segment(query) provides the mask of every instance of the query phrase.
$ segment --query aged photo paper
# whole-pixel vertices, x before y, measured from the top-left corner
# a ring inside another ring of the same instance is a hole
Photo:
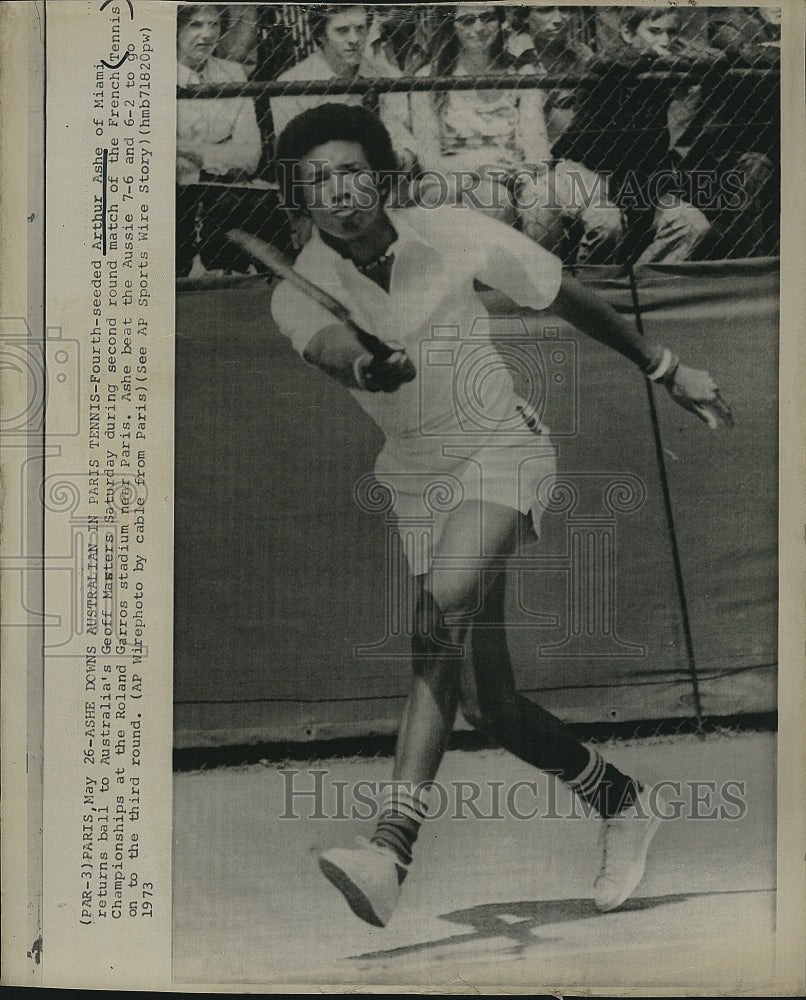
[[[804,984],[804,486],[804,43],[803,4],[510,5],[182,4],[167,0],[8,0],[0,5],[0,351],[2,738],[2,980],[5,985],[210,992],[395,992],[591,995],[802,995]]]

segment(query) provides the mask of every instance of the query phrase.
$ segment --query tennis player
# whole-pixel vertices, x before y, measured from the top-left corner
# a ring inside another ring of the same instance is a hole
[[[395,511],[400,517],[423,512],[423,484],[446,478],[462,485],[464,501],[435,520],[433,555],[456,557],[474,569],[439,569],[426,552],[406,552],[419,589],[418,626],[412,643],[413,682],[399,731],[393,774],[395,788],[383,805],[373,837],[354,848],[328,850],[318,859],[321,868],[360,919],[384,927],[393,913],[427,806],[424,787],[434,781],[460,706],[469,722],[521,759],[564,780],[602,819],[602,868],[594,886],[595,903],[601,911],[615,910],[635,890],[644,872],[647,851],[661,820],[656,791],[623,773],[576,739],[564,724],[517,691],[502,629],[473,629],[471,615],[483,599],[486,619],[503,622],[504,574],[495,570],[537,524],[536,485],[553,472],[555,448],[527,402],[515,393],[510,373],[501,365],[486,373],[475,408],[482,407],[487,436],[474,435],[472,448],[443,449],[440,436],[461,433],[461,408],[450,394],[420,393],[423,373],[415,370],[421,343],[439,327],[450,326],[466,339],[473,326],[473,345],[495,335],[495,324],[475,290],[474,280],[500,290],[524,308],[551,309],[586,334],[619,352],[644,376],[666,387],[674,400],[713,427],[732,418],[710,374],[684,366],[668,347],[644,341],[606,302],[562,272],[559,260],[534,242],[498,222],[464,207],[386,209],[384,176],[396,164],[389,136],[379,119],[363,108],[329,104],[301,113],[284,129],[277,146],[278,174],[288,206],[311,217],[314,234],[298,256],[296,270],[343,302],[357,323],[396,349],[385,361],[376,360],[333,315],[286,282],[279,285],[271,301],[274,320],[304,358],[344,385],[385,434],[385,445],[376,462],[376,476],[395,475]],[[497,445],[498,428],[511,428],[519,418],[534,435],[536,461],[523,464],[523,450]]]

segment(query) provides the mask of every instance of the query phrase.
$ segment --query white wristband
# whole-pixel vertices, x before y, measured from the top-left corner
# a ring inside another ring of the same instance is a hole
[[[355,380],[359,388],[363,390],[369,390],[366,383],[364,373],[362,369],[365,363],[372,360],[372,355],[368,353],[357,356],[353,363],[353,371]]]
[[[674,354],[668,347],[664,347],[661,359],[656,367],[651,371],[644,374],[652,381],[659,381],[669,370],[672,366],[675,360]]]

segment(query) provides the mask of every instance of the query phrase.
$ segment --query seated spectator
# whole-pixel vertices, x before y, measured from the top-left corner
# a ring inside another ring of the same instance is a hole
[[[287,225],[279,212],[268,210],[266,189],[256,188],[254,178],[261,158],[262,144],[253,101],[247,97],[178,99],[177,103],[176,275],[189,275],[197,255],[205,270],[247,272],[252,261],[227,240],[225,234],[230,228],[241,228],[267,239],[277,239]],[[221,34],[221,13],[216,4],[184,5],[177,12],[177,80],[180,87],[202,84],[244,83],[247,76],[240,62],[213,56]]]
[[[261,155],[261,138],[251,97],[228,97],[180,100],[177,106],[177,181],[181,184],[194,183],[203,173],[209,177],[250,176],[254,174]],[[212,53],[218,43],[221,31],[220,15],[216,5],[184,5],[178,9],[177,34],[177,82],[180,87],[199,84],[246,82],[246,74],[240,62],[217,58]]]
[[[475,169],[485,162],[510,173],[527,163],[538,164],[551,156],[542,109],[542,95],[537,90],[471,89],[452,91],[417,91],[411,95],[413,130],[423,166],[431,170]],[[501,29],[502,11],[480,5],[465,5],[445,10],[443,24],[436,41],[437,57],[418,71],[418,76],[457,76],[503,74],[514,72],[514,61],[505,51]]]
[[[296,23],[293,19],[294,10],[288,4],[268,4],[246,5],[242,4],[230,6],[230,27],[225,33],[217,50],[217,55],[235,30],[233,44],[237,55],[243,62],[250,80],[275,82],[282,72],[292,67],[298,60]],[[258,93],[253,99],[263,139],[263,152],[259,174],[273,180],[274,132],[268,93]],[[248,8],[246,13],[241,17],[240,9]]]
[[[400,70],[387,59],[382,50],[374,51],[367,46],[369,18],[366,6],[332,4],[311,6],[309,14],[311,33],[318,46],[309,56],[278,77],[283,82],[343,80],[347,82],[357,78],[395,78],[401,75]],[[408,95],[402,93],[379,94],[378,113],[391,135],[396,154],[403,169],[408,169],[414,161],[414,144],[409,127]],[[272,97],[271,106],[275,135],[279,136],[289,121],[304,110],[326,103],[336,102],[352,105],[367,103],[363,94],[320,94]]]
[[[620,212],[608,203],[602,180],[578,163],[553,164],[543,108],[544,94],[537,89],[456,90],[412,93],[412,127],[424,173],[419,190],[419,200],[425,204],[465,197],[467,203],[509,224],[517,220],[525,232],[552,251],[580,263],[607,259],[621,233]],[[514,59],[507,53],[502,29],[503,9],[467,4],[444,9],[434,60],[419,71],[417,75],[458,76],[516,72]],[[573,197],[572,174],[584,179],[586,197]],[[460,195],[459,187],[468,188],[471,179],[476,182],[473,194]],[[525,66],[521,72],[533,72],[533,67]],[[559,200],[548,199],[551,190]]]
[[[504,15],[501,25],[505,50],[517,60],[524,50],[532,47],[531,39],[521,33],[519,25],[523,19],[519,12],[520,8],[512,6],[504,8]]]
[[[701,107],[689,127],[684,168],[689,171],[711,172],[717,175],[717,191],[724,191],[730,183],[740,197],[724,204],[722,198],[704,209],[713,228],[698,245],[696,256],[705,260],[779,254],[780,183],[780,79],[777,71],[780,58],[780,10],[768,8],[735,8],[709,10],[709,42],[724,51],[728,66],[759,71],[752,74],[719,74],[710,82]]]
[[[576,36],[574,19],[578,9],[565,7],[516,7],[513,19],[514,33],[508,41],[509,52],[517,58],[519,65],[530,65],[532,70],[554,76],[582,76],[594,55],[593,51]],[[552,144],[572,123],[576,101],[576,89],[557,89],[547,91],[544,109],[549,139]]]
[[[390,63],[396,66],[405,74],[412,74],[429,61],[429,38],[424,24],[423,9],[415,5],[375,5],[374,14],[369,30],[367,49],[372,52],[374,58],[381,54]]]
[[[250,78],[254,75],[258,57],[257,53],[260,36],[260,25],[261,5],[231,3],[226,6],[226,17],[221,26],[221,36],[215,50],[215,55],[223,59],[240,62]]]
[[[668,68],[685,68],[686,62],[699,61],[710,51],[697,48],[680,37],[680,14],[667,9],[623,8],[620,17],[620,41],[588,63],[588,70],[596,73],[600,80],[582,93],[574,122],[555,144],[554,154],[571,158],[587,155],[589,164],[608,175],[612,198],[624,209],[627,221],[627,236],[620,246],[620,258],[634,263],[673,262],[688,259],[698,241],[710,229],[706,216],[685,199],[685,187],[679,171],[681,157],[670,148],[669,111],[673,101],[680,98],[679,85],[655,79],[638,81],[638,72]]]
[[[261,34],[261,42],[259,47],[258,64],[255,75],[257,79],[276,81],[281,74],[302,60],[310,51],[310,40],[308,34],[308,12],[302,4],[261,4],[260,30]]]

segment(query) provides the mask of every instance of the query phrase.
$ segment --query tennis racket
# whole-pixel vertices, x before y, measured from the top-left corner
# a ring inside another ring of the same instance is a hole
[[[349,311],[343,304],[295,270],[291,261],[277,248],[255,236],[238,229],[233,229],[227,232],[227,238],[255,260],[264,265],[277,276],[286,280],[292,285],[332,314],[354,334],[361,346],[380,362],[386,361],[395,353],[395,349],[361,327],[353,320]]]

